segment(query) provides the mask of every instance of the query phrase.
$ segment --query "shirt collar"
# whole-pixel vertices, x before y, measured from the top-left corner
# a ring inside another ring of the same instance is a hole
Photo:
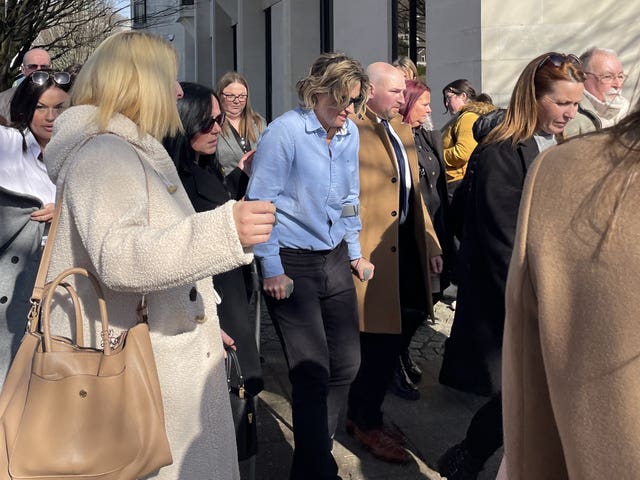
[[[312,109],[306,109],[299,107],[300,114],[303,116],[305,123],[305,129],[307,133],[311,133],[320,132],[326,135],[326,131],[320,122],[315,113]],[[347,126],[351,120],[348,118],[343,127],[339,128],[336,132],[335,136],[340,136],[349,135],[349,132]]]
[[[29,128],[24,130],[24,136],[27,148],[32,153],[34,158],[38,158],[38,157],[42,151],[38,142],[35,137],[32,133]]]

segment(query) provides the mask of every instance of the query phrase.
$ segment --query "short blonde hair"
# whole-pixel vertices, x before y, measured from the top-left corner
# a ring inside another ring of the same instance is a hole
[[[97,109],[96,120],[99,130],[104,131],[115,113],[124,115],[136,123],[141,134],[149,134],[159,140],[168,135],[175,135],[182,128],[176,104],[177,58],[174,49],[168,42],[157,36],[138,31],[128,31],[115,34],[102,42],[82,67],[72,90],[71,101],[73,105],[95,105]]]
[[[356,114],[363,112],[368,96],[369,80],[360,62],[349,57],[342,53],[322,53],[315,61],[311,67],[308,75],[296,84],[299,99],[302,107],[308,109],[316,108],[318,94],[329,93],[333,99],[335,105],[341,108],[346,108],[350,100],[349,95],[352,88],[360,81],[360,103],[355,106]]]

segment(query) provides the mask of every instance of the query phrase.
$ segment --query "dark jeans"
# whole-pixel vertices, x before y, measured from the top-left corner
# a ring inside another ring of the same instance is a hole
[[[425,317],[426,306],[424,278],[415,237],[411,214],[399,229],[399,280],[402,334],[360,333],[361,349],[361,366],[349,392],[348,417],[363,430],[368,430],[382,426],[383,417],[381,407],[388,387],[392,379],[398,356],[409,344],[412,337]],[[373,281],[386,281],[377,276]]]
[[[332,251],[318,252],[304,250],[280,249],[280,255],[285,272],[294,282],[294,290],[289,298],[279,301],[265,295],[266,304],[282,345],[289,369],[289,376],[292,386],[292,412],[295,447],[290,479],[337,479],[338,467],[331,453],[332,438],[351,383],[357,373],[360,361],[360,349],[356,294],[351,272],[346,244],[342,243]]]

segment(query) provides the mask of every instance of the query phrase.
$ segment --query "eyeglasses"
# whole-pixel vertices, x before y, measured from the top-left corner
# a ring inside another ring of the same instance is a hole
[[[450,102],[453,97],[461,95],[459,94],[461,93],[449,92],[445,95],[445,102]]]
[[[581,65],[581,61],[576,55],[572,54],[567,55],[555,52],[552,52],[543,58],[537,66],[536,71],[540,70],[547,62],[551,62],[556,68],[560,68],[564,63],[569,62],[575,65]]]
[[[43,70],[50,69],[52,65],[48,64],[28,64],[24,65],[23,63],[23,68],[27,70]]]
[[[591,75],[597,78],[599,82],[605,85],[608,85],[614,82],[614,80],[618,80],[621,84],[627,79],[627,75],[623,73],[620,73],[616,75],[612,74],[596,74],[592,72],[583,72],[586,74]]]
[[[223,98],[227,101],[232,102],[237,100],[241,102],[242,102],[247,100],[248,96],[247,94],[242,94],[236,95],[232,94],[222,93]]]
[[[48,80],[52,78],[54,82],[58,85],[67,85],[71,83],[71,75],[67,72],[50,72],[42,70],[39,70],[34,72],[29,76],[32,82],[36,84],[41,86],[45,85]]]
[[[217,124],[221,127],[225,120],[225,114],[221,113],[216,117],[210,117],[202,127],[201,126],[200,132],[203,134],[207,134],[211,132],[216,124]]]

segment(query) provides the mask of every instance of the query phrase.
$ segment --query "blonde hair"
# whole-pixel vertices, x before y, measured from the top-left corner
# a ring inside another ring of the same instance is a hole
[[[216,93],[221,103],[222,109],[223,91],[229,84],[236,83],[243,85],[247,92],[247,97],[245,106],[240,116],[239,133],[244,137],[248,139],[250,143],[255,144],[258,139],[253,128],[250,127],[255,125],[258,135],[264,130],[265,126],[264,122],[261,116],[252,109],[250,102],[250,97],[249,86],[244,76],[239,73],[234,71],[230,71],[225,73],[218,81],[216,87]],[[225,121],[222,126],[222,129],[225,134],[229,134],[229,122]]]
[[[407,80],[418,80],[418,72],[416,64],[407,56],[401,56],[393,61],[392,65],[402,71],[404,75]]]
[[[361,100],[355,109],[357,114],[363,111],[366,103],[369,84],[368,78],[360,62],[349,57],[342,53],[324,53],[317,58],[311,67],[308,75],[296,84],[298,95],[302,107],[311,110],[317,105],[317,95],[327,92],[331,95],[336,106],[346,108],[350,100],[350,90],[355,86],[356,82],[360,82],[360,95]]]
[[[157,36],[138,31],[128,31],[115,34],[102,42],[82,67],[72,90],[71,101],[73,105],[93,105],[97,107],[96,122],[100,131],[104,131],[112,117],[118,113],[127,117],[137,125],[141,134],[149,134],[159,140],[168,135],[175,135],[182,128],[176,104],[177,58],[174,49],[168,42]]]

